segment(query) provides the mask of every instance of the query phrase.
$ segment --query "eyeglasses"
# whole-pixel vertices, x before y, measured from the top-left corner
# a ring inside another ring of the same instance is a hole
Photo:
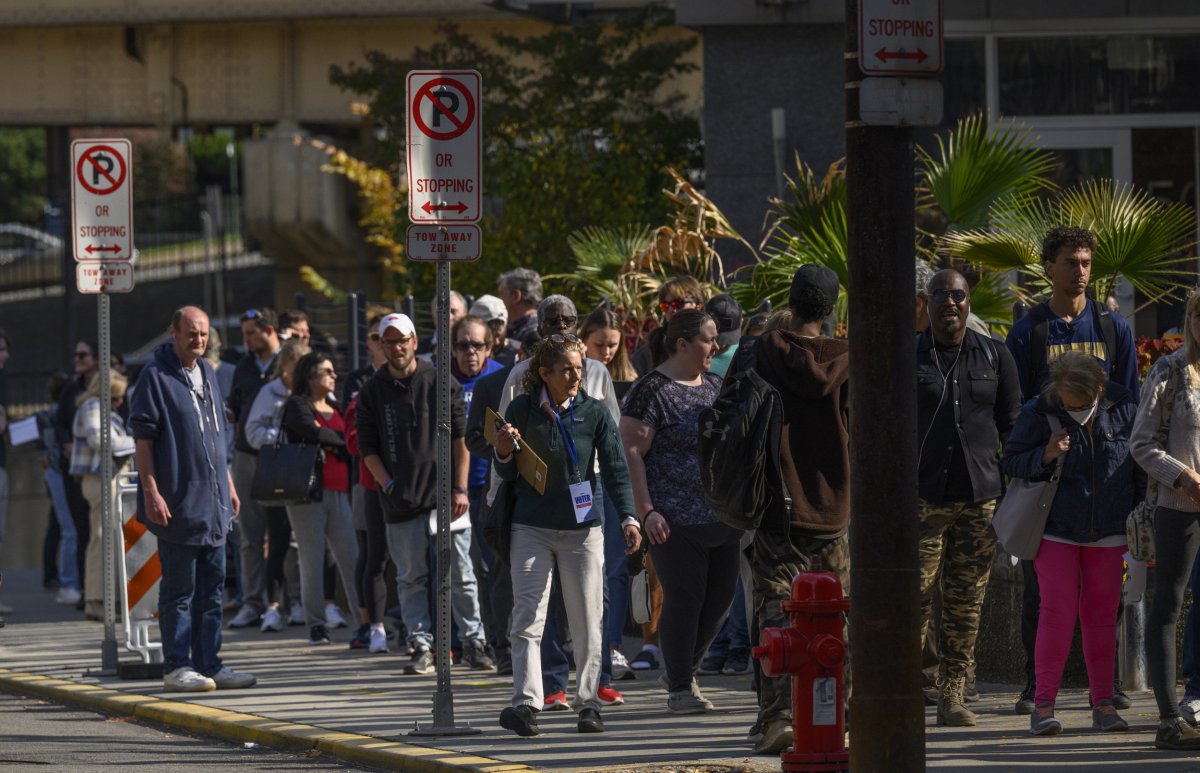
[[[930,299],[934,305],[940,305],[946,303],[948,298],[957,304],[964,302],[969,295],[966,291],[959,289],[949,290],[939,289],[930,292]]]
[[[77,351],[73,353],[75,359],[84,359],[88,358],[92,356],[91,352],[87,351]]]
[[[579,343],[580,339],[574,335],[570,334],[555,334],[549,336],[545,339],[555,344]]]
[[[546,325],[554,327],[570,327],[576,324],[578,320],[577,316],[568,316],[564,315],[562,316],[546,317],[544,321]]]
[[[261,312],[258,310],[253,308],[248,310],[242,315],[241,319],[242,321],[251,320],[255,319],[261,316]]]
[[[324,368],[316,370],[314,376],[331,376],[336,377],[336,371],[332,368]]]
[[[373,333],[369,334],[369,340],[374,341],[378,341],[380,340],[380,336],[376,333]]]
[[[700,306],[699,301],[691,298],[683,298],[659,302],[659,309],[664,312],[677,312],[689,306]]]
[[[480,341],[459,341],[455,343],[455,349],[461,352],[474,351],[482,351],[487,348],[487,343]]]
[[[411,336],[394,339],[379,338],[381,345],[388,348],[400,348],[409,345],[415,338]]]

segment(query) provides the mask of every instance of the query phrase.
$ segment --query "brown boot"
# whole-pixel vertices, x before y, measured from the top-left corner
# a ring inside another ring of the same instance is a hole
[[[976,725],[977,719],[976,715],[966,707],[964,695],[965,687],[965,676],[954,677],[945,677],[939,685],[940,691],[937,709],[937,719],[938,725],[957,727],[971,727]]]

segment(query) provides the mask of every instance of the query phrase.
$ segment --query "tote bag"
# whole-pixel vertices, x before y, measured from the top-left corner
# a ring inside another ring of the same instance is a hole
[[[251,498],[266,506],[279,506],[298,505],[321,501],[323,493],[322,477],[323,469],[323,455],[319,446],[308,444],[281,444],[282,431],[274,445],[264,446],[259,452],[251,489]]]
[[[1010,555],[1022,559],[1031,560],[1035,558],[1040,547],[1049,511],[1056,494],[1066,453],[1059,456],[1051,477],[1045,481],[1032,481],[1022,478],[1011,479],[1007,490],[993,517],[993,526],[999,542]],[[1062,426],[1056,416],[1047,416],[1052,432],[1057,432]]]

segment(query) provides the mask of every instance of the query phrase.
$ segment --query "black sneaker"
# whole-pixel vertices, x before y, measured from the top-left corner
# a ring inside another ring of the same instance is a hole
[[[700,675],[720,675],[725,666],[726,658],[718,656],[706,655],[699,665],[697,672]]]
[[[481,641],[476,642],[466,642],[463,646],[462,663],[473,670],[489,671],[495,669],[495,663],[492,658],[488,655],[486,644]]]
[[[1015,713],[1019,715],[1028,715],[1032,714],[1035,706],[1034,698],[1035,690],[1035,684],[1031,679],[1022,691],[1014,707]]]
[[[589,706],[582,709],[579,714],[577,729],[579,733],[599,733],[604,732],[604,727],[599,710]]]
[[[723,675],[742,675],[749,674],[753,670],[750,655],[750,648],[739,647],[731,650],[724,664],[722,671]]]
[[[364,650],[369,648],[370,642],[370,624],[361,624],[355,635],[349,642],[349,648],[353,650]]]
[[[538,735],[539,731],[536,718],[536,713],[530,706],[522,704],[518,706],[505,708],[501,713],[499,719],[500,724],[503,728],[513,731],[519,736],[526,737]]]
[[[513,675],[513,668],[510,649],[504,648],[496,652],[496,666],[498,675]]]
[[[1115,690],[1112,699],[1112,703],[1115,708],[1119,710],[1126,710],[1132,707],[1132,701],[1123,691]]]
[[[329,645],[331,642],[327,632],[326,626],[318,624],[311,627],[309,645],[314,646]]]
[[[428,648],[418,647],[413,654],[409,664],[404,667],[404,673],[408,675],[419,675],[432,673],[435,669],[434,664],[434,657],[432,653]]]

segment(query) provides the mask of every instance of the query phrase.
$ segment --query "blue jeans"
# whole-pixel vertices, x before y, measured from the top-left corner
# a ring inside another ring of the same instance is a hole
[[[59,526],[60,536],[58,558],[58,579],[60,586],[81,590],[76,558],[77,548],[77,534],[72,518],[61,471],[47,467],[44,471],[44,479],[52,502],[55,519]]]
[[[603,631],[605,644],[619,646],[622,641],[625,623],[628,614],[629,594],[629,582],[624,540],[619,517],[612,498],[604,496],[603,501],[605,564],[605,588],[608,607]],[[606,646],[604,656],[607,660],[611,660]],[[611,665],[606,670],[611,671]]]
[[[162,571],[159,593],[160,626],[163,648],[164,672],[168,673],[182,667],[190,667],[207,676],[218,672],[222,666],[219,656],[222,626],[222,589],[225,576],[225,545],[212,546],[186,545],[158,540],[158,550]]]
[[[1184,699],[1200,698],[1200,669],[1197,656],[1197,648],[1200,644],[1200,617],[1196,612],[1196,604],[1194,600],[1186,616],[1181,657],[1181,669],[1185,684]],[[1200,599],[1200,554],[1198,554],[1191,571],[1190,583],[1193,599]]]
[[[434,625],[430,609],[431,571],[430,548],[436,539],[428,534],[428,515],[422,515],[408,521],[386,525],[389,553],[396,567],[397,590],[404,624],[408,633],[408,643],[415,648],[431,648],[434,637]],[[470,557],[472,529],[468,528],[451,534],[451,543],[453,558],[451,590],[452,615],[462,641],[484,642],[485,638],[477,592],[477,584]]]
[[[750,637],[747,622],[746,613],[745,596],[740,578],[739,578],[733,601],[730,608],[729,616],[721,630],[708,648],[707,654],[709,657],[724,658],[735,648],[750,648]]]

